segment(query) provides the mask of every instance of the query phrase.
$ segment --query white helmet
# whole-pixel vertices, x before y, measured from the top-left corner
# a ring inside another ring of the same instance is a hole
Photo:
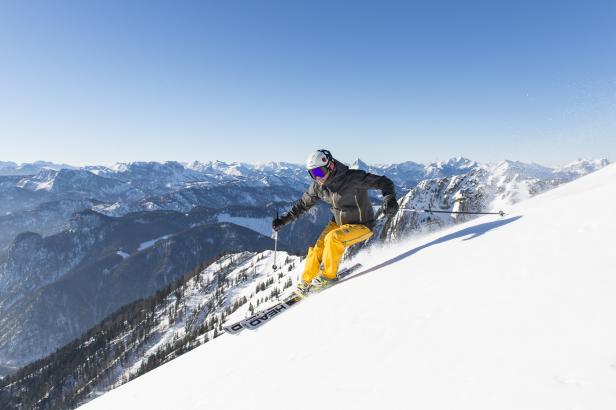
[[[306,169],[311,170],[315,168],[324,166],[328,166],[330,162],[334,159],[331,154],[328,150],[320,149],[322,150],[317,150],[311,153],[308,157],[306,163]]]

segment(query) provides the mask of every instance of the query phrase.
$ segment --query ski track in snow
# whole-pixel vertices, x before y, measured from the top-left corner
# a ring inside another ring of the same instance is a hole
[[[616,327],[614,323],[616,281],[613,245],[616,219],[590,210],[595,205],[613,204],[616,200],[616,164],[514,206],[505,218],[488,216],[418,238],[361,252],[354,260],[367,267],[344,283],[303,302],[256,331],[245,331],[239,336],[223,336],[85,405],[84,409],[169,409],[239,408],[296,409],[506,409],[575,409],[612,410],[616,408]]]

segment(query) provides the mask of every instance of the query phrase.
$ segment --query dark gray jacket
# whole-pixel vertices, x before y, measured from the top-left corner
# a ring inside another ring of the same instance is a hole
[[[363,224],[372,229],[375,222],[375,217],[367,191],[371,189],[381,189],[383,197],[390,195],[396,196],[393,182],[388,177],[371,174],[361,170],[350,169],[345,165],[335,160],[336,166],[334,172],[322,186],[314,180],[307,192],[298,200],[287,214],[287,219],[292,220],[297,218],[308,210],[321,199],[331,206],[334,221],[339,225],[346,224]]]

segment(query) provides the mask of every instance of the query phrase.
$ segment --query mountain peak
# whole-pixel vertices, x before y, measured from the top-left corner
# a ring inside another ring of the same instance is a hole
[[[352,164],[349,168],[353,169],[357,169],[361,170],[366,171],[369,169],[369,165],[367,164],[359,158],[357,158]]]
[[[447,165],[452,166],[463,167],[468,168],[476,165],[477,163],[474,161],[464,157],[460,156],[456,157],[454,157],[449,159],[446,163]]]

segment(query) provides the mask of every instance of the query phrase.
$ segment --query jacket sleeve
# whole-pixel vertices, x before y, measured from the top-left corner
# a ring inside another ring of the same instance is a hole
[[[380,189],[382,193],[383,197],[385,197],[392,194],[395,198],[395,187],[393,182],[389,178],[385,176],[381,176],[365,172],[362,172],[363,175],[360,178],[360,187],[367,189]]]
[[[309,188],[287,213],[286,216],[289,220],[294,220],[306,212],[316,204],[320,199],[316,192],[313,184]]]

